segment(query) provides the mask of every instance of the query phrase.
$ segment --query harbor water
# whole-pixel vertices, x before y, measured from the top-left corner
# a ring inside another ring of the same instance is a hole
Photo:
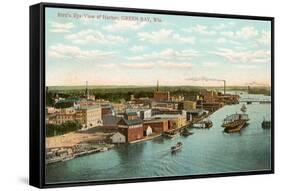
[[[260,126],[264,118],[270,119],[271,113],[271,104],[263,104],[255,103],[246,105],[250,121],[248,126],[244,128],[238,133],[226,134],[221,126],[223,120],[226,116],[235,113],[240,113],[241,104],[234,105],[227,105],[212,114],[209,119],[213,122],[213,127],[209,129],[190,129],[194,134],[187,137],[180,137],[173,140],[161,137],[148,141],[125,145],[120,145],[109,151],[76,158],[72,160],[52,164],[46,166],[46,183],[53,183],[83,181],[91,181],[136,178],[151,177],[174,176],[188,175],[207,174],[248,171],[267,170],[271,169],[271,129],[264,129]],[[171,154],[170,148],[180,141],[183,143],[183,148],[174,154]],[[254,98],[270,99],[270,97],[259,95],[254,95]],[[240,97],[247,96],[248,99],[252,95],[244,94]]]

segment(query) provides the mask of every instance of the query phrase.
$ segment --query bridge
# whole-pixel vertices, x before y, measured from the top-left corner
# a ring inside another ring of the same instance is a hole
[[[243,99],[239,99],[239,103],[243,103],[250,104],[254,103],[265,104],[271,104],[271,99],[263,99],[253,98],[255,99],[251,98],[241,98]]]

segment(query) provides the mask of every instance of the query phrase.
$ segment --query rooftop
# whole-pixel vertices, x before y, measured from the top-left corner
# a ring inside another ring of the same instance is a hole
[[[188,113],[195,113],[206,112],[206,110],[198,108],[199,109],[189,109],[185,111]]]
[[[145,119],[144,124],[149,123],[155,123],[167,121],[169,120],[165,119],[149,119],[151,120],[146,120]]]
[[[123,125],[121,124],[129,126],[141,124],[144,122],[139,118],[137,118],[132,120],[128,120],[124,118],[120,118],[122,119],[118,122],[118,125]]]
[[[100,108],[100,106],[98,105],[92,105],[88,106],[81,106],[77,109],[83,110],[87,110]]]
[[[150,119],[173,119],[183,117],[183,115],[179,114],[157,114],[159,115],[155,115]]]

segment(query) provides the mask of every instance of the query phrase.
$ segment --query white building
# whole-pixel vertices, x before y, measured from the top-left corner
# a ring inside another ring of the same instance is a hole
[[[133,109],[126,109],[126,112],[136,112],[139,118],[141,118],[143,120],[150,118],[151,118],[152,114],[152,110],[151,109],[135,108]]]
[[[83,129],[87,129],[93,127],[101,126],[103,125],[102,116],[101,108],[99,105],[95,105],[93,106],[87,106],[79,107],[79,109],[77,109],[76,119],[81,122],[82,126],[83,124]]]
[[[117,143],[126,143],[126,137],[122,134],[119,132],[116,133],[112,136],[110,138],[112,142],[112,143],[116,144]]]
[[[152,132],[153,132],[151,127],[149,126],[148,126],[145,133],[147,137],[148,136],[152,134]]]

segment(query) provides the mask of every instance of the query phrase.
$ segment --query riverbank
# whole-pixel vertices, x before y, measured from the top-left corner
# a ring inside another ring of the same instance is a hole
[[[106,151],[114,147],[114,145],[110,143],[110,138],[115,132],[104,132],[101,127],[96,127],[85,131],[81,131],[73,132],[58,136],[46,138],[46,164],[50,164],[63,161],[70,160],[74,158],[90,154],[99,152]]]
[[[145,141],[151,140],[158,137],[163,136],[160,134],[156,134],[154,135],[146,136],[145,138],[133,141],[132,141],[128,144],[131,144]]]
[[[46,164],[50,164],[69,160],[79,157],[95,153],[107,151],[110,149],[111,149],[115,146],[111,144],[102,144],[98,145],[94,144],[78,144],[70,147],[66,147],[52,148],[47,149],[46,158]]]

